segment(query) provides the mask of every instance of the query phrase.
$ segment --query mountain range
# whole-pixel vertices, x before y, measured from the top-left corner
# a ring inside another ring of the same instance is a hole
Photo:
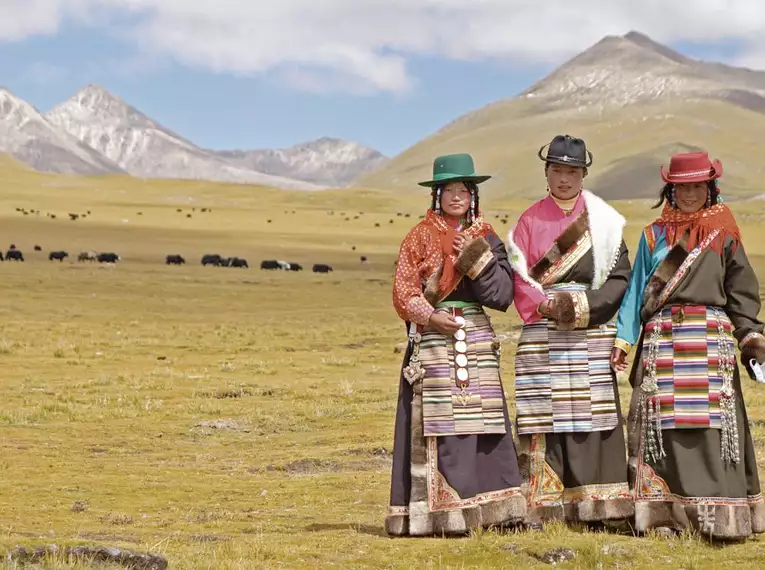
[[[391,158],[361,144],[325,137],[284,149],[209,150],[199,146],[168,129],[100,86],[89,85],[44,115],[6,89],[0,89],[0,152],[9,153],[39,171],[79,174],[121,173],[144,178],[184,178],[260,184],[283,188],[314,190],[329,187],[358,187],[412,190],[418,181],[431,175],[433,157],[452,152],[472,152],[478,169],[493,176],[481,188],[485,194],[535,198],[545,191],[542,165],[537,156],[538,149],[557,134],[565,133],[584,138],[595,159],[585,185],[608,199],[655,197],[661,185],[658,168],[675,152],[703,149],[724,162],[723,192],[732,197],[762,196],[763,162],[757,154],[765,127],[765,72],[690,58],[635,31],[619,36],[607,36],[520,93],[465,114]]]
[[[765,127],[765,71],[757,71],[689,58],[635,31],[619,36],[607,36],[519,94],[465,114],[368,173],[362,175],[353,183],[366,187],[412,189],[418,179],[429,176],[434,156],[451,152],[472,152],[478,169],[494,176],[481,186],[487,194],[537,198],[545,191],[543,168],[536,152],[557,134],[565,133],[584,138],[595,159],[585,185],[608,199],[656,197],[662,184],[659,174],[660,164],[667,164],[672,153],[703,149],[722,160],[724,166],[723,191],[734,198],[762,195],[763,162],[758,154]]]
[[[283,149],[217,151],[203,148],[168,129],[100,86],[88,85],[73,96],[44,114],[6,89],[0,89],[0,151],[11,155],[38,171],[69,174],[95,174],[116,173],[145,178],[176,178],[259,184],[288,189],[314,190],[345,186],[355,177],[385,162],[386,158],[375,150],[356,143],[327,137]]]

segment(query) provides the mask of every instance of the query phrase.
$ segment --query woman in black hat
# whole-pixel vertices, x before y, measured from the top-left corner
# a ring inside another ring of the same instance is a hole
[[[490,177],[476,174],[470,154],[454,154],[435,158],[432,179],[419,184],[431,188],[431,205],[424,220],[409,232],[400,248],[392,297],[397,314],[407,323],[409,343],[401,375],[396,419],[389,514],[386,518],[386,531],[392,536],[461,535],[477,528],[518,524],[524,520],[526,509],[509,417],[499,371],[499,344],[484,307],[506,312],[512,300],[512,274],[503,242],[481,216],[477,185]]]
[[[582,186],[593,158],[582,139],[560,134],[551,140],[546,156],[541,148],[537,156],[544,162],[549,195],[525,210],[508,236],[508,249],[515,276],[514,303],[524,323],[518,346],[515,363],[516,404],[520,462],[524,467],[530,521],[542,521],[554,519],[595,523],[632,516],[633,504],[627,481],[626,451],[615,374],[609,363],[616,331],[613,321],[627,286],[631,266],[622,234],[625,219],[614,209]]]

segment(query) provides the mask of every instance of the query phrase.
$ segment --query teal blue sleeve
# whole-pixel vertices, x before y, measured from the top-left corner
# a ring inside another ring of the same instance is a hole
[[[641,328],[640,315],[643,295],[651,269],[651,256],[644,233],[642,232],[627,290],[622,300],[617,319],[617,346],[629,345],[630,349],[637,342]]]

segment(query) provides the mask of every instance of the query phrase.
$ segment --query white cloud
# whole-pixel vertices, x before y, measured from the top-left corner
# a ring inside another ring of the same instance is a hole
[[[18,39],[27,35],[55,33],[62,18],[91,19],[98,12],[100,26],[105,14],[135,16],[113,20],[141,50],[173,58],[186,65],[239,74],[274,72],[300,88],[357,92],[380,91],[404,92],[413,85],[405,60],[415,53],[462,59],[499,58],[529,62],[556,63],[579,52],[607,34],[622,34],[634,28],[661,42],[741,40],[747,48],[737,59],[763,66],[765,60],[751,58],[765,52],[765,36],[761,33],[765,15],[765,4],[759,0],[698,0],[690,4],[685,0],[565,0],[547,0],[539,4],[526,0],[0,0],[0,39]]]

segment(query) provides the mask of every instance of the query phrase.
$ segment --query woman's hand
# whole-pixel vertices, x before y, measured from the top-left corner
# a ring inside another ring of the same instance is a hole
[[[455,255],[459,256],[464,246],[466,239],[463,235],[459,234],[453,239],[453,250]]]
[[[626,360],[627,354],[623,349],[616,347],[612,349],[611,355],[610,362],[613,369],[619,372],[623,372],[627,366]]]
[[[428,325],[444,335],[452,336],[462,326],[454,318],[450,313],[440,312],[433,312],[429,320]]]
[[[555,298],[556,297],[552,296],[547,299],[538,305],[537,311],[543,316],[548,318],[552,315],[555,308]]]

